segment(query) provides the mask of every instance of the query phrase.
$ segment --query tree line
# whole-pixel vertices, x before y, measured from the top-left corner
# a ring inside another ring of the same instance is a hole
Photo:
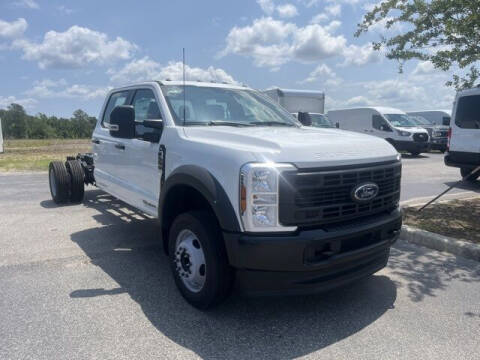
[[[27,114],[25,110],[21,105],[12,103],[5,109],[0,109],[0,118],[2,123],[3,137],[6,139],[34,139],[57,138],[65,138],[69,139],[78,138],[90,138],[96,123],[96,118],[89,115],[81,109],[75,111],[71,118],[59,118],[55,116],[50,116],[40,113],[34,116]]]

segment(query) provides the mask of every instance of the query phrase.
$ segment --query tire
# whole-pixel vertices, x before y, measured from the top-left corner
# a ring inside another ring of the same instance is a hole
[[[68,172],[64,163],[59,161],[54,161],[49,164],[49,181],[50,191],[53,201],[57,204],[63,204],[69,202],[70,186],[70,176]]]
[[[229,295],[233,282],[233,271],[229,265],[225,248],[218,224],[214,216],[206,211],[193,211],[178,215],[171,227],[169,233],[169,255],[172,271],[177,287],[187,302],[198,309],[205,310],[222,302]]]
[[[65,164],[67,170],[70,176],[71,181],[70,182],[70,201],[73,203],[79,203],[83,201],[84,195],[84,171],[79,161],[77,160],[68,160]]]
[[[461,168],[460,170],[462,178],[463,179],[470,174],[470,172],[474,170],[473,168]],[[465,181],[472,182],[476,181],[480,175],[477,171],[477,174],[473,176],[471,176],[465,179]]]
[[[416,151],[414,151],[409,153],[413,156],[419,156],[420,152]]]

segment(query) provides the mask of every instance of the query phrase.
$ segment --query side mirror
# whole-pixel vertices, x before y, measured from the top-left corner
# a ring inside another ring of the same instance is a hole
[[[135,112],[133,106],[125,105],[120,106],[116,106],[113,110],[110,115],[110,122],[107,127],[111,136],[117,138],[131,139],[135,137]]]
[[[386,125],[382,124],[381,126],[380,124],[380,130],[383,131],[388,131],[386,132],[390,131],[390,128]]]
[[[312,122],[311,118],[309,114],[305,112],[299,112],[298,115],[298,119],[301,124],[305,126],[312,126]]]
[[[162,130],[163,128],[163,121],[162,119],[158,119],[156,120],[143,120],[142,125],[148,128],[150,128]]]

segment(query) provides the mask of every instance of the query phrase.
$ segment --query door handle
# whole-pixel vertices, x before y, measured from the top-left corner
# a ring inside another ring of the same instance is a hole
[[[121,143],[116,143],[115,146],[115,148],[122,150],[125,150],[125,145]]]
[[[90,141],[95,144],[99,144],[102,142],[98,139],[94,138]]]

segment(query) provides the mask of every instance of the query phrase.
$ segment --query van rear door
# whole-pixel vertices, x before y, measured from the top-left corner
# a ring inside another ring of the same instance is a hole
[[[451,151],[480,153],[480,92],[479,94],[469,95],[465,95],[458,98],[455,105],[454,117],[451,125],[452,129],[452,135],[450,145],[450,149]]]

